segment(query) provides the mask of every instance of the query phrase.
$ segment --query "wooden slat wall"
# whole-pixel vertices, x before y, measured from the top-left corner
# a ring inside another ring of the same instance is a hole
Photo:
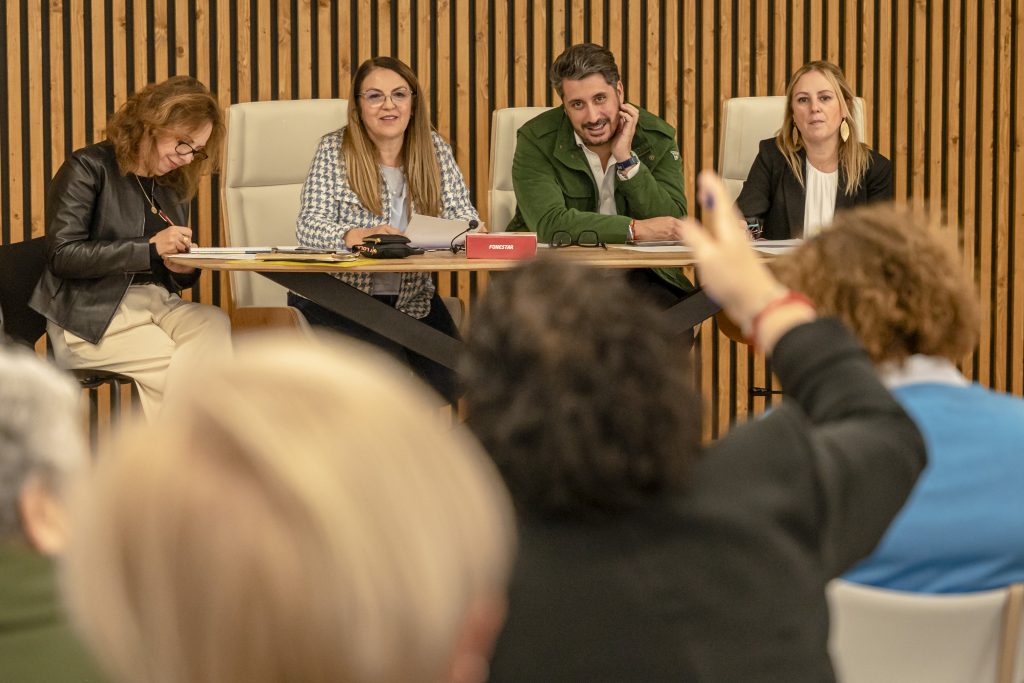
[[[490,113],[497,107],[558,104],[545,76],[550,61],[569,43],[587,40],[605,43],[618,55],[629,98],[669,120],[677,128],[691,200],[695,170],[716,165],[722,99],[731,96],[781,94],[789,74],[805,60],[822,57],[838,62],[868,104],[868,140],[894,162],[897,197],[919,207],[943,211],[963,227],[958,237],[966,266],[979,287],[983,316],[979,349],[963,361],[967,374],[984,384],[1022,394],[1024,386],[1024,268],[1015,266],[1024,246],[1024,0],[901,2],[888,0],[452,0],[437,2],[416,0],[8,0],[0,4],[0,55],[0,244],[42,234],[45,184],[70,150],[100,138],[107,114],[142,84],[176,73],[192,73],[209,84],[222,103],[280,98],[348,97],[351,73],[361,60],[375,54],[395,54],[412,64],[429,92],[437,129],[452,142],[481,212],[486,213]],[[708,403],[708,434],[762,406],[746,389],[771,382],[763,359],[723,339],[709,322],[701,335],[701,380]],[[219,229],[218,180],[205,181],[194,207],[200,243],[217,244]],[[191,296],[196,300],[226,305],[225,279],[206,275]],[[486,285],[482,277],[442,278],[442,286],[468,300]]]

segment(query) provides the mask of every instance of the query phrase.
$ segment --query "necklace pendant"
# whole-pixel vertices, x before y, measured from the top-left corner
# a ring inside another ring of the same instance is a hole
[[[151,213],[156,214],[158,213],[158,209],[154,206],[151,205],[151,209],[150,207]]]

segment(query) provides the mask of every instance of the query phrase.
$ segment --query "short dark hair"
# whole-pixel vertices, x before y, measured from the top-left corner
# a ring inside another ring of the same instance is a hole
[[[660,494],[682,489],[700,446],[700,405],[691,370],[688,349],[677,340],[660,311],[636,293],[618,272],[540,260],[495,278],[471,326],[463,369],[466,382],[468,423],[495,461],[520,509],[545,515],[609,513],[627,509]]]
[[[581,43],[570,47],[557,57],[550,69],[549,76],[551,84],[559,95],[563,96],[562,82],[567,79],[572,80],[579,80],[594,74],[600,74],[610,86],[615,86],[620,80],[619,70],[613,54],[605,47],[592,43]]]

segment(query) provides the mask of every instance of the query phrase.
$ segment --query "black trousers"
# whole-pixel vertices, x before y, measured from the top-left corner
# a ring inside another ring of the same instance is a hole
[[[301,311],[311,325],[332,329],[345,335],[373,345],[388,353],[411,368],[416,375],[450,403],[457,401],[462,392],[458,376],[455,371],[407,349],[396,342],[302,297],[289,292],[288,303]],[[431,327],[456,339],[460,338],[457,328],[447,308],[436,291],[432,299],[429,313],[422,321]],[[397,295],[382,295],[375,298],[393,307],[397,299]]]
[[[673,306],[689,296],[689,293],[666,281],[651,269],[631,269],[626,272],[625,277],[633,289],[640,293],[642,297],[650,301],[659,309],[665,310]],[[680,335],[679,340],[688,347],[693,345],[695,336],[694,330],[690,329]]]

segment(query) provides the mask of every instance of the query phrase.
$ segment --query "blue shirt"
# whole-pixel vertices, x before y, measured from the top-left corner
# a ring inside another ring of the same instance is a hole
[[[843,577],[851,581],[897,590],[931,593],[973,592],[1001,587],[1024,579],[1024,399],[998,393],[973,384],[916,383],[894,388],[893,393],[920,428],[927,446],[929,462],[907,502],[874,552]]]

